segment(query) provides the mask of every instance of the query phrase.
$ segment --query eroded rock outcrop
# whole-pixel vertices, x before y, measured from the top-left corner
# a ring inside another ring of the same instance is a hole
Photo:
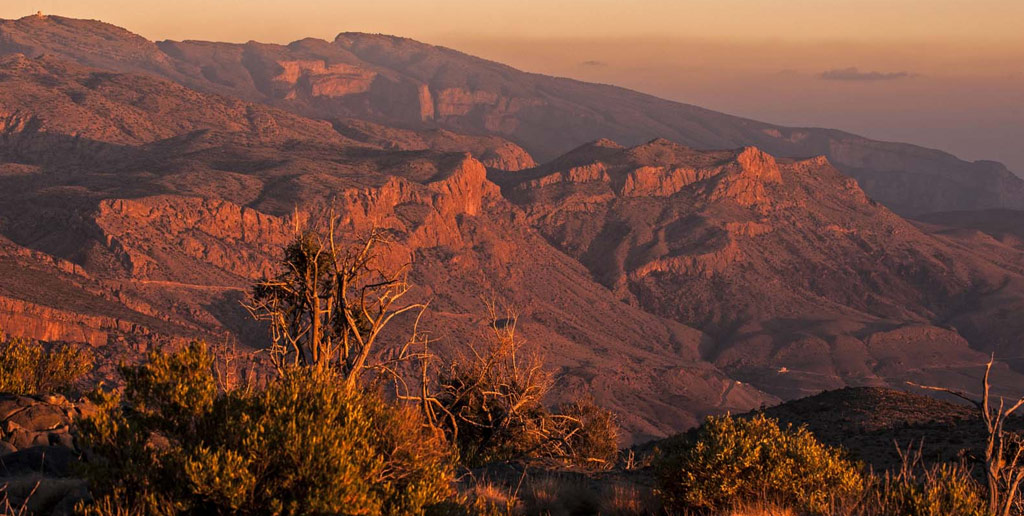
[[[276,217],[226,201],[178,196],[159,196],[139,199],[113,199],[100,202],[94,220],[111,252],[120,260],[132,277],[140,279],[164,279],[169,256],[181,254],[206,264],[212,264],[236,276],[248,278],[270,273],[273,267],[270,257],[271,251],[285,246],[296,224],[304,224],[306,215]]]
[[[733,199],[741,205],[748,207],[767,204],[771,201],[767,185],[782,183],[782,177],[778,165],[773,157],[754,147],[749,147],[742,150],[735,158],[735,164],[728,165],[717,175],[721,177],[716,183],[709,197],[713,201],[725,198]]]
[[[61,395],[43,395],[25,396],[0,393],[0,488],[3,492],[3,502],[28,514],[49,514],[61,516],[74,514],[75,505],[90,497],[87,481],[73,477],[80,453],[74,439],[73,423],[92,412],[94,406],[87,402],[72,403]]]
[[[326,64],[321,60],[297,60],[293,61],[278,61],[281,72],[272,79],[283,98],[294,99],[300,94],[316,97],[338,98],[366,92],[370,90],[377,73],[360,67],[341,63]]]
[[[0,328],[9,333],[36,340],[82,342],[95,346],[105,345],[111,332],[130,332],[142,329],[126,321],[120,321],[112,317],[92,316],[31,303],[26,301],[0,296]]]
[[[606,141],[585,145],[537,169],[495,176],[507,197],[516,202],[550,241],[586,265],[593,276],[623,298],[655,313],[697,326],[723,340],[706,354],[722,367],[782,397],[792,397],[802,381],[825,388],[843,386],[859,375],[881,380],[907,374],[888,356],[908,360],[892,342],[902,338],[909,348],[934,347],[936,356],[979,357],[958,333],[929,325],[953,302],[975,289],[994,289],[1000,273],[919,230],[868,198],[853,179],[840,174],[824,157],[796,160],[778,159],[753,146],[731,151],[697,151],[661,139],[627,149]],[[780,367],[828,376],[820,383],[778,373]],[[982,276],[974,276],[956,263],[969,263]],[[834,370],[821,365],[830,360],[841,362]]]
[[[92,411],[92,405],[87,403],[77,404],[70,402],[62,395],[38,395],[26,396],[0,393],[0,456],[38,446],[60,446],[74,451],[75,446],[71,430],[72,423]]]

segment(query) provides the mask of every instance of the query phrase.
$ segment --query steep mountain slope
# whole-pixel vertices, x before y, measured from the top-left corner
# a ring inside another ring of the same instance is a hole
[[[247,345],[261,346],[266,336],[239,305],[252,281],[271,270],[296,223],[321,219],[331,210],[339,216],[339,232],[348,239],[375,227],[389,232],[386,263],[413,263],[414,299],[431,301],[431,310],[420,328],[429,331],[442,353],[480,339],[491,323],[485,307],[491,300],[518,308],[522,335],[546,356],[559,379],[558,399],[570,399],[587,387],[603,403],[618,411],[631,438],[661,436],[715,411],[748,409],[775,398],[735,382],[699,356],[703,333],[621,303],[607,289],[592,281],[584,267],[549,245],[487,179],[484,165],[467,154],[392,150],[342,137],[330,124],[230,98],[200,93],[153,77],[108,73],[49,58],[10,56],[0,63],[0,111],[5,122],[0,133],[0,245],[0,323],[6,331],[39,338],[87,341],[111,357],[126,357],[125,342],[139,344],[198,337],[220,342],[232,336]]]
[[[883,384],[921,377],[944,383],[954,382],[952,370],[976,365],[984,357],[968,345],[1016,357],[1017,344],[1006,339],[1022,328],[987,324],[996,306],[1014,306],[1024,299],[1022,254],[977,252],[959,242],[924,232],[868,198],[855,181],[842,175],[823,157],[801,160],[779,160],[754,147],[731,151],[698,151],[661,139],[627,149],[604,139],[579,148],[539,168],[513,173],[492,172],[506,197],[523,208],[529,221],[553,244],[584,264],[599,281],[629,303],[707,331],[715,342],[702,348],[702,355],[738,379],[784,398],[848,384]]]
[[[1006,245],[1020,249],[1024,249],[1024,211],[1012,210],[980,210],[974,211],[940,212],[923,215],[915,218],[920,221],[949,228],[945,231],[955,232],[962,235],[968,232],[975,231],[993,238]]]
[[[507,137],[544,161],[587,141],[609,138],[633,145],[660,136],[695,148],[722,149],[753,145],[775,155],[799,157],[824,155],[839,169],[858,180],[868,195],[902,214],[989,208],[1024,209],[1024,181],[995,162],[965,162],[949,154],[911,145],[875,141],[835,130],[783,127],[735,117],[618,88],[526,73],[451,50],[396,37],[343,32],[332,42],[306,38],[285,46],[254,43],[230,44],[190,41],[153,43],[124,30],[98,22],[38,16],[0,22],[0,52],[59,55],[92,66],[114,70],[155,74],[199,90],[224,94],[281,107],[312,118],[333,119],[354,117],[412,129],[443,128],[458,132]]]
[[[157,45],[123,29],[101,22],[46,16],[33,16],[14,21],[0,20],[0,54],[22,54],[30,56],[57,56],[91,67],[109,71],[130,72],[159,76],[199,90],[282,106],[306,114],[315,114],[315,109],[295,109],[297,104],[290,102],[278,103],[257,89],[250,90],[237,81],[224,82],[207,78],[213,69],[206,65],[200,69],[167,56]],[[462,135],[434,129],[400,129],[362,121],[340,119],[329,106],[321,118],[330,118],[336,129],[361,141],[386,142],[386,147],[407,150],[432,149],[442,151],[470,151],[489,167],[516,170],[534,165],[532,157],[518,146],[499,137]]]

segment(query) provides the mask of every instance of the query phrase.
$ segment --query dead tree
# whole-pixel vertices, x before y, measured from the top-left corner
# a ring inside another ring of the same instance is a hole
[[[987,363],[982,382],[983,389],[982,398],[978,400],[963,392],[946,388],[908,383],[924,389],[948,393],[965,400],[976,406],[979,410],[987,431],[985,454],[985,468],[988,503],[988,515],[993,516],[1009,516],[1019,494],[1019,489],[1024,477],[1024,465],[1021,460],[1024,447],[1018,435],[1007,432],[1004,428],[1005,421],[1024,404],[1024,397],[1007,407],[1003,398],[999,397],[997,406],[992,403],[990,392],[990,375],[994,360],[994,354]]]
[[[398,315],[423,308],[422,304],[403,304],[402,299],[410,289],[405,266],[389,270],[380,266],[377,246],[385,242],[381,234],[375,231],[354,244],[340,247],[334,235],[333,219],[326,235],[311,231],[300,232],[285,250],[281,271],[277,276],[260,281],[254,286],[250,302],[246,307],[254,317],[269,324],[272,338],[271,360],[280,372],[289,367],[309,367],[320,371],[331,370],[340,374],[347,386],[354,386],[366,368],[384,328]]]

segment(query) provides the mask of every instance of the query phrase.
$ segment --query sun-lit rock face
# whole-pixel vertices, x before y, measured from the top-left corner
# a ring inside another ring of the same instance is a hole
[[[866,338],[865,319],[914,321],[916,325],[898,333],[911,347],[925,345],[939,330],[925,323],[940,314],[950,297],[970,290],[977,279],[956,263],[960,254],[868,198],[855,181],[842,175],[823,156],[800,160],[779,159],[753,146],[729,151],[697,151],[660,138],[628,149],[606,141],[584,145],[545,165],[513,174],[493,174],[507,197],[523,208],[530,221],[554,244],[586,265],[595,278],[622,298],[655,313],[699,327],[732,343],[720,344],[721,362],[749,374],[760,366],[732,361],[759,348],[790,350],[778,355],[758,355],[760,364],[778,364],[800,354],[798,349],[818,349],[821,339],[841,339],[868,355],[878,352],[889,337]],[[951,340],[946,353],[970,354],[964,340]],[[807,339],[787,341],[776,332],[807,332]],[[780,379],[754,375],[746,378],[772,383]],[[838,378],[844,374],[825,367]],[[983,281],[996,281],[997,273]]]
[[[91,219],[99,231],[99,240],[132,278],[143,280],[167,280],[199,284],[208,279],[191,272],[211,266],[232,277],[253,279],[273,274],[276,266],[276,253],[292,239],[295,227],[305,227],[317,215],[303,209],[283,216],[271,215],[224,200],[174,195],[163,195],[128,199],[107,199],[100,201]],[[407,235],[405,244],[408,249],[464,246],[457,218],[479,215],[485,203],[500,199],[499,187],[486,180],[486,169],[480,162],[467,155],[420,182],[399,176],[392,176],[378,186],[346,189],[337,192],[331,205],[340,226],[355,233],[367,231],[374,227],[394,230]],[[421,218],[415,221],[395,215],[398,205],[419,211]]]
[[[272,79],[285,99],[294,99],[301,94],[317,97],[337,98],[368,92],[377,75],[374,71],[342,63],[326,65],[322,60],[299,60],[297,61],[278,61],[281,72]]]
[[[719,174],[721,178],[710,196],[712,200],[729,198],[746,207],[771,203],[767,186],[782,183],[782,178],[778,165],[773,157],[754,147],[749,147],[742,150],[735,158],[735,165],[731,164]]]
[[[468,114],[478,106],[493,106],[499,98],[497,94],[486,91],[471,91],[460,88],[447,88],[436,92],[434,103],[436,117],[463,116]]]
[[[105,345],[112,330],[132,330],[130,327],[119,328],[115,318],[90,316],[29,303],[22,300],[0,297],[0,327],[8,334],[44,341],[57,341],[80,342],[96,346]]]
[[[595,278],[622,298],[655,313],[697,326],[720,339],[705,355],[739,376],[783,396],[796,396],[811,383],[817,388],[833,388],[868,377],[898,375],[899,364],[915,360],[913,349],[933,349],[943,356],[980,357],[957,332],[931,325],[950,302],[979,285],[998,285],[1001,274],[994,268],[914,226],[868,198],[856,181],[839,173],[824,156],[800,160],[778,159],[756,148],[701,152],[660,139],[628,149],[606,141],[585,145],[535,169],[495,176],[507,197],[523,208],[531,222],[554,244],[586,265]],[[802,371],[788,376],[777,372],[783,367]],[[1003,332],[988,332],[989,338],[1002,339]]]
[[[100,202],[93,218],[107,248],[133,278],[147,280],[191,280],[174,273],[183,262],[194,261],[212,265],[235,276],[253,278],[272,273],[275,266],[271,258],[273,251],[286,245],[296,223],[303,223],[306,217],[275,217],[225,201],[192,197],[157,196],[132,199],[108,199]]]

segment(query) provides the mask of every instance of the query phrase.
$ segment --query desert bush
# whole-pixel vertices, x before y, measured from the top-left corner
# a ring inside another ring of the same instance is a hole
[[[613,414],[588,400],[565,404],[553,411],[544,404],[553,383],[539,356],[527,353],[515,334],[515,316],[503,318],[504,324],[492,326],[493,338],[482,350],[474,347],[464,356],[444,361],[436,380],[435,393],[423,400],[424,408],[433,424],[444,431],[457,446],[464,466],[476,467],[495,462],[526,458],[552,458],[591,469],[604,469],[612,466],[618,453],[618,427]]]
[[[74,389],[79,381],[92,370],[93,356],[88,350],[68,344],[54,345],[48,350],[40,343],[24,339],[7,337],[0,334],[0,392],[19,394],[65,393]]]
[[[877,485],[871,488],[876,498],[868,505],[876,508],[870,512],[884,516],[983,516],[987,513],[981,487],[961,466],[952,464],[938,464],[923,470],[911,476],[888,475],[878,481]]]
[[[869,488],[861,505],[863,509],[859,512],[873,516],[982,516],[988,514],[981,484],[972,477],[968,468],[962,463],[938,463],[925,465],[923,459],[923,442],[916,450],[911,445],[904,450],[897,447],[901,460],[901,467],[882,476],[871,476]]]
[[[759,415],[750,419],[742,419],[729,416],[709,417],[701,427],[687,436],[681,436],[667,443],[656,468],[666,505],[675,510],[719,511],[750,503],[770,502],[814,514],[824,514],[836,499],[860,497],[864,487],[864,480],[857,466],[844,458],[840,451],[821,444],[804,428],[780,427],[777,421]]]
[[[418,411],[388,403],[371,393],[350,389],[333,373],[309,368],[288,369],[260,391],[216,393],[209,351],[200,343],[174,354],[154,352],[146,364],[121,369],[126,382],[123,398],[105,393],[93,397],[102,410],[96,416],[83,421],[80,432],[88,459],[87,472],[97,501],[82,512],[97,515],[124,513],[143,514],[414,514],[448,497],[452,479],[451,453],[442,436],[426,428]]]
[[[594,470],[604,470],[613,467],[619,453],[619,428],[613,412],[598,405],[591,399],[585,399],[560,405],[552,416],[562,424],[561,435],[568,461],[578,466]]]
[[[548,440],[546,423],[549,413],[543,403],[551,385],[551,377],[542,367],[538,357],[524,357],[512,337],[502,337],[480,354],[474,348],[472,356],[449,362],[438,377],[437,386],[436,407],[439,411],[439,426],[444,429],[458,446],[461,460],[470,467],[539,453]]]

